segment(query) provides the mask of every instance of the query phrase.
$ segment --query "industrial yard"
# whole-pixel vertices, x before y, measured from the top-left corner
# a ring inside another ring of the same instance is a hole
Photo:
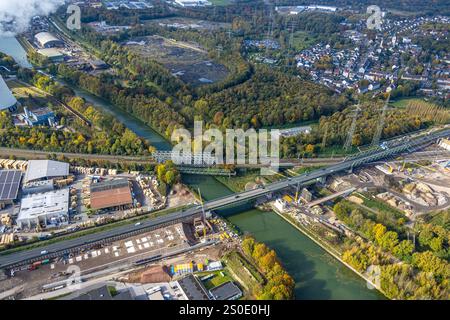
[[[168,196],[162,195],[158,189],[159,183],[155,176],[143,174],[139,172],[124,172],[118,173],[117,169],[110,169],[90,167],[71,166],[67,163],[47,160],[33,160],[29,161],[0,159],[1,172],[6,174],[0,175],[0,184],[7,186],[10,192],[1,195],[1,206],[2,228],[0,229],[4,246],[28,241],[37,235],[43,239],[54,234],[70,232],[128,218],[141,214],[196,203],[193,194],[181,184],[175,186]]]

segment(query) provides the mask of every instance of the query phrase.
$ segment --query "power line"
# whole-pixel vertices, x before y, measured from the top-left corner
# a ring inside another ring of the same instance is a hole
[[[357,119],[359,115],[360,109],[359,103],[354,110],[353,113],[352,117],[352,121],[346,140],[344,146],[344,150],[347,151],[351,147],[354,135],[356,128],[357,123]]]
[[[390,91],[383,107],[379,122],[374,136],[372,142],[371,146],[374,147],[378,146],[379,145],[383,129],[384,129],[385,121],[386,114],[390,98]]]

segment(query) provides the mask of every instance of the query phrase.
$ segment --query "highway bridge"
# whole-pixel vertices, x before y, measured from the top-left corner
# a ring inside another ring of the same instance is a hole
[[[321,180],[332,174],[344,171],[351,171],[355,168],[383,159],[404,153],[411,153],[432,143],[441,138],[450,136],[450,128],[439,131],[429,132],[420,136],[414,136],[413,138],[405,137],[400,141],[388,145],[384,148],[369,151],[347,159],[339,163],[318,170],[282,180],[259,188],[230,195],[210,201],[204,203],[204,211],[214,210],[265,196],[269,196],[275,192],[289,187],[302,185],[309,182]],[[130,224],[105,231],[79,237],[75,239],[66,240],[41,247],[0,256],[0,268],[9,268],[48,258],[52,258],[84,248],[125,238],[154,229],[178,222],[190,220],[202,213],[201,205],[187,209],[143,222],[139,225]],[[41,255],[42,250],[48,251],[46,255]]]

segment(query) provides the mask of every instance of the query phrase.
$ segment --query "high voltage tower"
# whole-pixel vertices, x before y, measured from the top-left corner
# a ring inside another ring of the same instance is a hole
[[[294,36],[294,32],[297,25],[297,22],[293,20],[292,20],[288,22],[288,31],[290,32],[289,43],[289,48],[292,48],[293,40]]]
[[[273,6],[270,2],[268,5],[269,15],[269,25],[267,37],[269,39],[271,39],[273,35],[273,31],[275,15],[273,13]]]
[[[216,49],[218,57],[220,58],[221,54],[223,50],[223,46],[220,44],[216,46]]]
[[[386,113],[388,106],[390,98],[390,91],[383,107],[379,122],[374,136],[373,137],[372,143],[371,146],[374,147],[378,146],[380,142],[382,132],[384,127],[385,121]]]
[[[328,135],[329,124],[327,121],[325,125],[325,130],[324,135],[322,141],[322,148],[323,150],[326,146],[327,139]]]
[[[359,113],[361,110],[359,104],[358,104],[353,111],[352,117],[352,121],[344,146],[344,150],[346,151],[350,148],[352,144],[353,138],[356,128],[357,120]]]

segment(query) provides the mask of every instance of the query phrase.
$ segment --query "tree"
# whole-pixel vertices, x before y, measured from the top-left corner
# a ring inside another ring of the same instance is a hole
[[[263,270],[267,271],[273,268],[273,267],[277,261],[276,254],[273,250],[272,250],[267,253],[267,254],[260,258],[260,264]]]
[[[379,243],[382,237],[386,232],[387,228],[383,225],[378,223],[373,227],[373,231],[375,239],[378,243]]]
[[[393,254],[402,260],[407,261],[411,258],[412,253],[414,249],[414,246],[412,242],[408,240],[402,240],[393,250]]]
[[[176,173],[174,170],[169,170],[171,171],[167,171],[165,175],[165,180],[168,185],[173,185],[176,181],[177,180]]]
[[[255,244],[255,240],[251,237],[247,237],[243,240],[242,245],[243,252],[248,256],[251,257],[254,249]]]
[[[267,254],[268,250],[268,249],[265,244],[261,243],[257,243],[259,244],[256,244],[252,253],[252,256],[258,263],[260,258]]]
[[[343,203],[345,202],[339,202],[333,206],[333,211],[336,215],[338,219],[344,222],[346,222],[348,218],[349,214],[349,210],[345,204]]]
[[[392,251],[394,248],[398,243],[398,235],[396,232],[392,231],[387,231],[377,240],[380,246],[384,249],[390,251]]]
[[[438,252],[442,250],[443,248],[443,239],[440,237],[435,237],[429,241],[429,246],[434,252]]]

